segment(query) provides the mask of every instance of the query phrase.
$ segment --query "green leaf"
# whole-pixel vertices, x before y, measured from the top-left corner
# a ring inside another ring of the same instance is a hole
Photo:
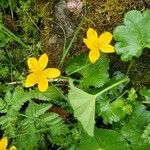
[[[7,111],[7,103],[3,100],[0,98],[0,113],[6,113]]]
[[[81,123],[84,129],[87,133],[88,135],[93,136],[94,134],[95,115],[95,101],[96,97],[93,95],[89,94],[85,92],[80,89],[79,89],[74,86],[72,81],[70,81],[70,88],[71,88],[68,95],[69,101],[74,111],[74,115]]]
[[[24,103],[31,100],[32,96],[28,93],[27,93],[22,89],[24,88],[18,87],[18,89],[17,87],[12,95],[12,99],[8,99],[10,98],[11,98],[11,97],[10,93],[7,93],[6,99],[8,103],[11,103],[11,106],[9,112],[10,110],[9,114],[10,112],[13,116],[12,112],[13,114],[14,110],[16,112],[20,110]]]
[[[57,114],[55,113],[51,113],[53,112],[49,113],[48,112],[44,114],[39,117],[40,122],[37,122],[36,126],[39,128],[40,128],[44,127],[49,126],[47,127],[52,126],[54,125],[54,126],[61,122],[62,122],[62,118]]]
[[[143,105],[137,105],[135,108],[135,109],[132,115],[129,119],[130,120],[127,120],[124,126],[121,130],[121,132],[126,139],[130,142],[133,147],[134,150],[148,150],[148,144],[150,148],[150,143],[146,143],[145,141],[146,140],[142,138],[143,132],[144,132],[144,128],[149,124],[150,124],[150,112],[146,110],[145,106]]]
[[[122,138],[120,134],[112,130],[100,129],[95,129],[95,135],[96,136],[92,137],[86,135],[81,139],[81,143],[74,149],[76,150],[129,150],[129,147],[126,141]]]
[[[150,101],[150,87],[149,89],[145,87],[143,87],[140,91],[140,95],[144,96],[146,100]]]
[[[83,69],[79,72],[82,76],[83,77],[80,84],[83,87],[90,87],[88,86],[100,87],[104,85],[108,80],[109,74],[108,75],[109,64],[109,60],[106,55],[103,54],[98,61],[94,64],[92,64],[87,67]]]
[[[109,87],[109,86],[114,84],[120,81],[126,77],[124,74],[119,71],[117,71],[113,73],[113,77],[102,87],[105,88]],[[114,98],[117,97],[121,94],[122,94],[123,90],[127,83],[123,83],[121,84],[120,84],[117,86],[113,88],[107,92],[109,95],[112,95],[110,96]]]
[[[142,135],[142,139],[143,138],[145,142],[150,144],[150,124],[148,124],[144,130]]]
[[[41,138],[40,134],[36,133],[36,131],[35,127],[34,122],[28,122],[26,129],[26,130],[25,134],[23,134],[19,136],[16,137],[15,143],[14,143],[17,148],[17,149],[24,150],[29,149],[27,150],[32,150],[37,148],[39,144],[39,142],[41,139]]]
[[[53,101],[63,99],[63,95],[61,89],[58,88],[54,86],[49,86],[46,92],[43,93],[41,92],[37,89],[36,89],[32,91],[30,91],[30,95],[32,95],[32,98],[44,101]]]
[[[108,97],[104,97],[102,98],[97,100],[96,107],[96,111],[100,117],[101,115],[105,124],[111,123],[110,124],[114,123],[112,122],[117,122],[124,118],[127,115],[125,114],[130,114],[132,111],[132,106],[128,104],[126,104],[125,105],[124,100],[123,98],[117,99],[112,102],[110,100]]]
[[[126,13],[124,19],[124,25],[118,26],[114,31],[114,38],[116,41],[115,47],[117,54],[121,55],[122,62],[123,61],[128,61],[132,60],[133,57],[139,57],[142,53],[143,49],[147,47],[150,47],[150,32],[149,28],[150,24],[150,10],[146,10],[143,14],[139,11],[135,10],[133,10]]]
[[[128,99],[132,101],[136,100],[138,96],[137,97],[136,90],[133,88],[131,88],[128,94]]]
[[[33,102],[31,102],[27,108],[26,110],[26,114],[27,116],[31,116],[35,118],[37,118],[41,115],[45,113],[52,105],[53,104],[37,104]]]
[[[87,55],[83,54],[80,55],[75,57],[74,57],[69,61],[67,65],[66,70],[67,75],[70,75],[76,72],[78,72],[83,69],[89,66],[90,65],[88,59]]]
[[[5,99],[4,97],[5,101],[9,104],[12,104],[12,93],[9,91],[7,91],[5,95]]]

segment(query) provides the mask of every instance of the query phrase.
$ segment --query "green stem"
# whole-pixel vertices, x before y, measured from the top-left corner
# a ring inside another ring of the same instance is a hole
[[[104,89],[95,95],[96,98],[102,94],[115,87],[125,82],[129,82],[129,78],[127,77],[125,77],[125,78],[121,80],[116,83],[115,83],[112,85]]]
[[[126,73],[126,75],[128,75],[131,68],[135,62],[135,60],[133,60],[130,64]]]
[[[73,37],[70,42],[67,48],[65,49],[64,47],[64,51],[63,56],[60,62],[59,67],[63,64],[64,60],[70,49],[77,36],[77,35],[79,32],[83,23],[83,19],[82,22],[80,24],[77,28],[73,36]]]
[[[12,1],[10,0],[8,1],[10,6],[11,16],[13,19],[13,14]]]

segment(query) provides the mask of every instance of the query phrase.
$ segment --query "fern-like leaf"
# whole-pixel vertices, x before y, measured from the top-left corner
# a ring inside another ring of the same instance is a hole
[[[41,115],[45,113],[52,105],[50,104],[37,104],[33,102],[31,102],[26,110],[26,115],[29,116],[36,118],[37,118]]]

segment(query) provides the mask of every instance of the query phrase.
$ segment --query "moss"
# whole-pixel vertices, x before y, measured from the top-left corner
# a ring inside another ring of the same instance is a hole
[[[145,50],[141,57],[135,60],[135,63],[134,61],[133,66],[131,66],[129,74],[129,76],[131,80],[133,86],[136,87],[136,90],[140,90],[142,86],[150,87],[150,60],[149,62],[150,58],[150,52],[149,50]]]

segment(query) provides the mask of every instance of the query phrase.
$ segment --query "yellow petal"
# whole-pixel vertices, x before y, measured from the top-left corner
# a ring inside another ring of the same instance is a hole
[[[6,150],[8,144],[8,140],[7,137],[3,137],[0,141],[0,150]]]
[[[9,150],[17,150],[17,148],[15,146],[11,146]]]
[[[95,49],[95,45],[94,44],[91,40],[83,38],[83,41],[90,50],[93,49]]]
[[[42,55],[41,55],[39,59],[39,62],[38,62],[40,66],[42,69],[42,71],[45,67],[46,68],[48,61],[48,57],[46,53]]]
[[[105,32],[101,34],[99,38],[99,42],[103,44],[106,43],[104,44],[109,44],[111,42],[112,38],[112,34],[109,32]]]
[[[48,80],[45,76],[41,76],[38,82],[38,87],[41,92],[45,92],[47,90],[48,86]]]
[[[34,57],[30,57],[29,59],[28,57],[27,63],[29,68],[32,72],[36,72],[40,69],[38,63],[37,59]]]
[[[98,35],[96,31],[92,28],[89,28],[87,32],[87,38],[90,40],[95,41],[93,40],[98,39]]]
[[[28,75],[25,82],[25,87],[29,87],[34,86],[37,82],[37,78],[35,74],[33,73],[32,73]]]
[[[100,55],[100,51],[98,49],[94,49],[90,51],[89,54],[89,59],[91,63],[94,63],[99,59]]]
[[[59,77],[61,73],[60,70],[59,70],[55,68],[48,68],[43,71],[44,75],[48,78],[53,78],[51,79]]]
[[[100,50],[104,53],[114,53],[115,51],[115,50],[113,46],[108,44],[109,45],[102,45],[104,44],[100,45]]]

